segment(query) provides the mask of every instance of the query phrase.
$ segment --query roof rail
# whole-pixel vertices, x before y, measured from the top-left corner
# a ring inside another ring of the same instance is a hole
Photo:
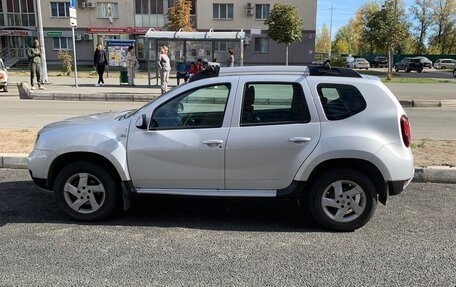
[[[189,82],[192,82],[203,79],[221,76],[256,75],[285,75],[314,76],[325,76],[350,77],[363,78],[358,72],[348,68],[332,68],[327,61],[323,65],[319,66],[254,66],[232,67],[224,67],[222,68],[218,65],[207,65],[203,71],[197,73],[191,78]]]
[[[325,60],[327,61],[323,62],[321,66],[315,66],[317,65],[309,66],[308,66],[310,74],[310,76],[328,76],[343,77],[347,77],[362,78],[362,76],[357,72],[349,68],[339,68],[341,67],[334,68],[330,66],[330,60]]]

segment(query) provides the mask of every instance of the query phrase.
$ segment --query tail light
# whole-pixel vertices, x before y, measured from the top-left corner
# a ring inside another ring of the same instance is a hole
[[[406,147],[410,147],[411,139],[411,133],[409,121],[406,115],[402,115],[400,119],[400,122],[402,137],[404,144]]]

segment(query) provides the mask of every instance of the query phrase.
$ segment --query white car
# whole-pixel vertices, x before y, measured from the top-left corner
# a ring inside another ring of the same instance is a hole
[[[370,68],[370,64],[366,59],[362,58],[357,58],[352,61],[348,63],[348,67],[354,69],[364,69],[368,70]]]
[[[70,119],[45,126],[39,133],[34,149],[28,158],[28,166],[34,182],[44,189],[53,190],[59,206],[70,216],[77,220],[90,221],[104,219],[112,213],[120,201],[126,210],[134,198],[146,195],[177,195],[181,196],[282,198],[305,201],[315,219],[326,228],[342,231],[354,230],[366,224],[374,213],[378,201],[385,204],[389,195],[399,194],[410,182],[414,173],[413,158],[410,147],[410,127],[406,114],[396,98],[378,78],[360,75],[351,69],[325,67],[274,66],[223,68],[209,69],[196,74],[189,83],[178,87],[137,110],[117,113],[111,112]]]
[[[456,68],[456,60],[452,59],[439,59],[435,61],[434,66],[435,69],[451,69]]]

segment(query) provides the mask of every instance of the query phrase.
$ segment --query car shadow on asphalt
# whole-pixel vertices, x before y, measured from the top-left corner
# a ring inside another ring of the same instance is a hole
[[[52,193],[37,188],[32,181],[0,182],[0,227],[10,223],[43,223],[106,226],[133,226],[172,227],[207,230],[224,231],[288,232],[326,232],[314,222],[307,210],[298,206],[296,200],[256,199],[196,198],[168,197],[142,197],[134,201],[131,208],[126,211],[119,211],[104,221],[92,223],[75,221],[60,211]]]

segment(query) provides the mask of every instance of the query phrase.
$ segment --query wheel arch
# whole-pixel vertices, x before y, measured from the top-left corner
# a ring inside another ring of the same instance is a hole
[[[110,160],[103,156],[95,153],[89,152],[72,152],[68,153],[62,154],[55,158],[50,167],[48,173],[48,182],[47,184],[50,190],[54,189],[55,180],[59,172],[67,165],[73,162],[80,161],[86,161],[91,162],[97,164],[106,169],[114,178],[119,187],[122,181],[122,177],[114,165]]]
[[[330,159],[322,162],[317,165],[310,174],[307,180],[308,183],[311,184],[316,180],[318,180],[318,176],[323,173],[330,170],[348,168],[356,170],[366,175],[372,182],[374,184],[376,193],[378,194],[382,203],[386,203],[387,192],[387,188],[385,179],[379,169],[373,164],[367,160],[350,158],[344,158],[342,159]]]

